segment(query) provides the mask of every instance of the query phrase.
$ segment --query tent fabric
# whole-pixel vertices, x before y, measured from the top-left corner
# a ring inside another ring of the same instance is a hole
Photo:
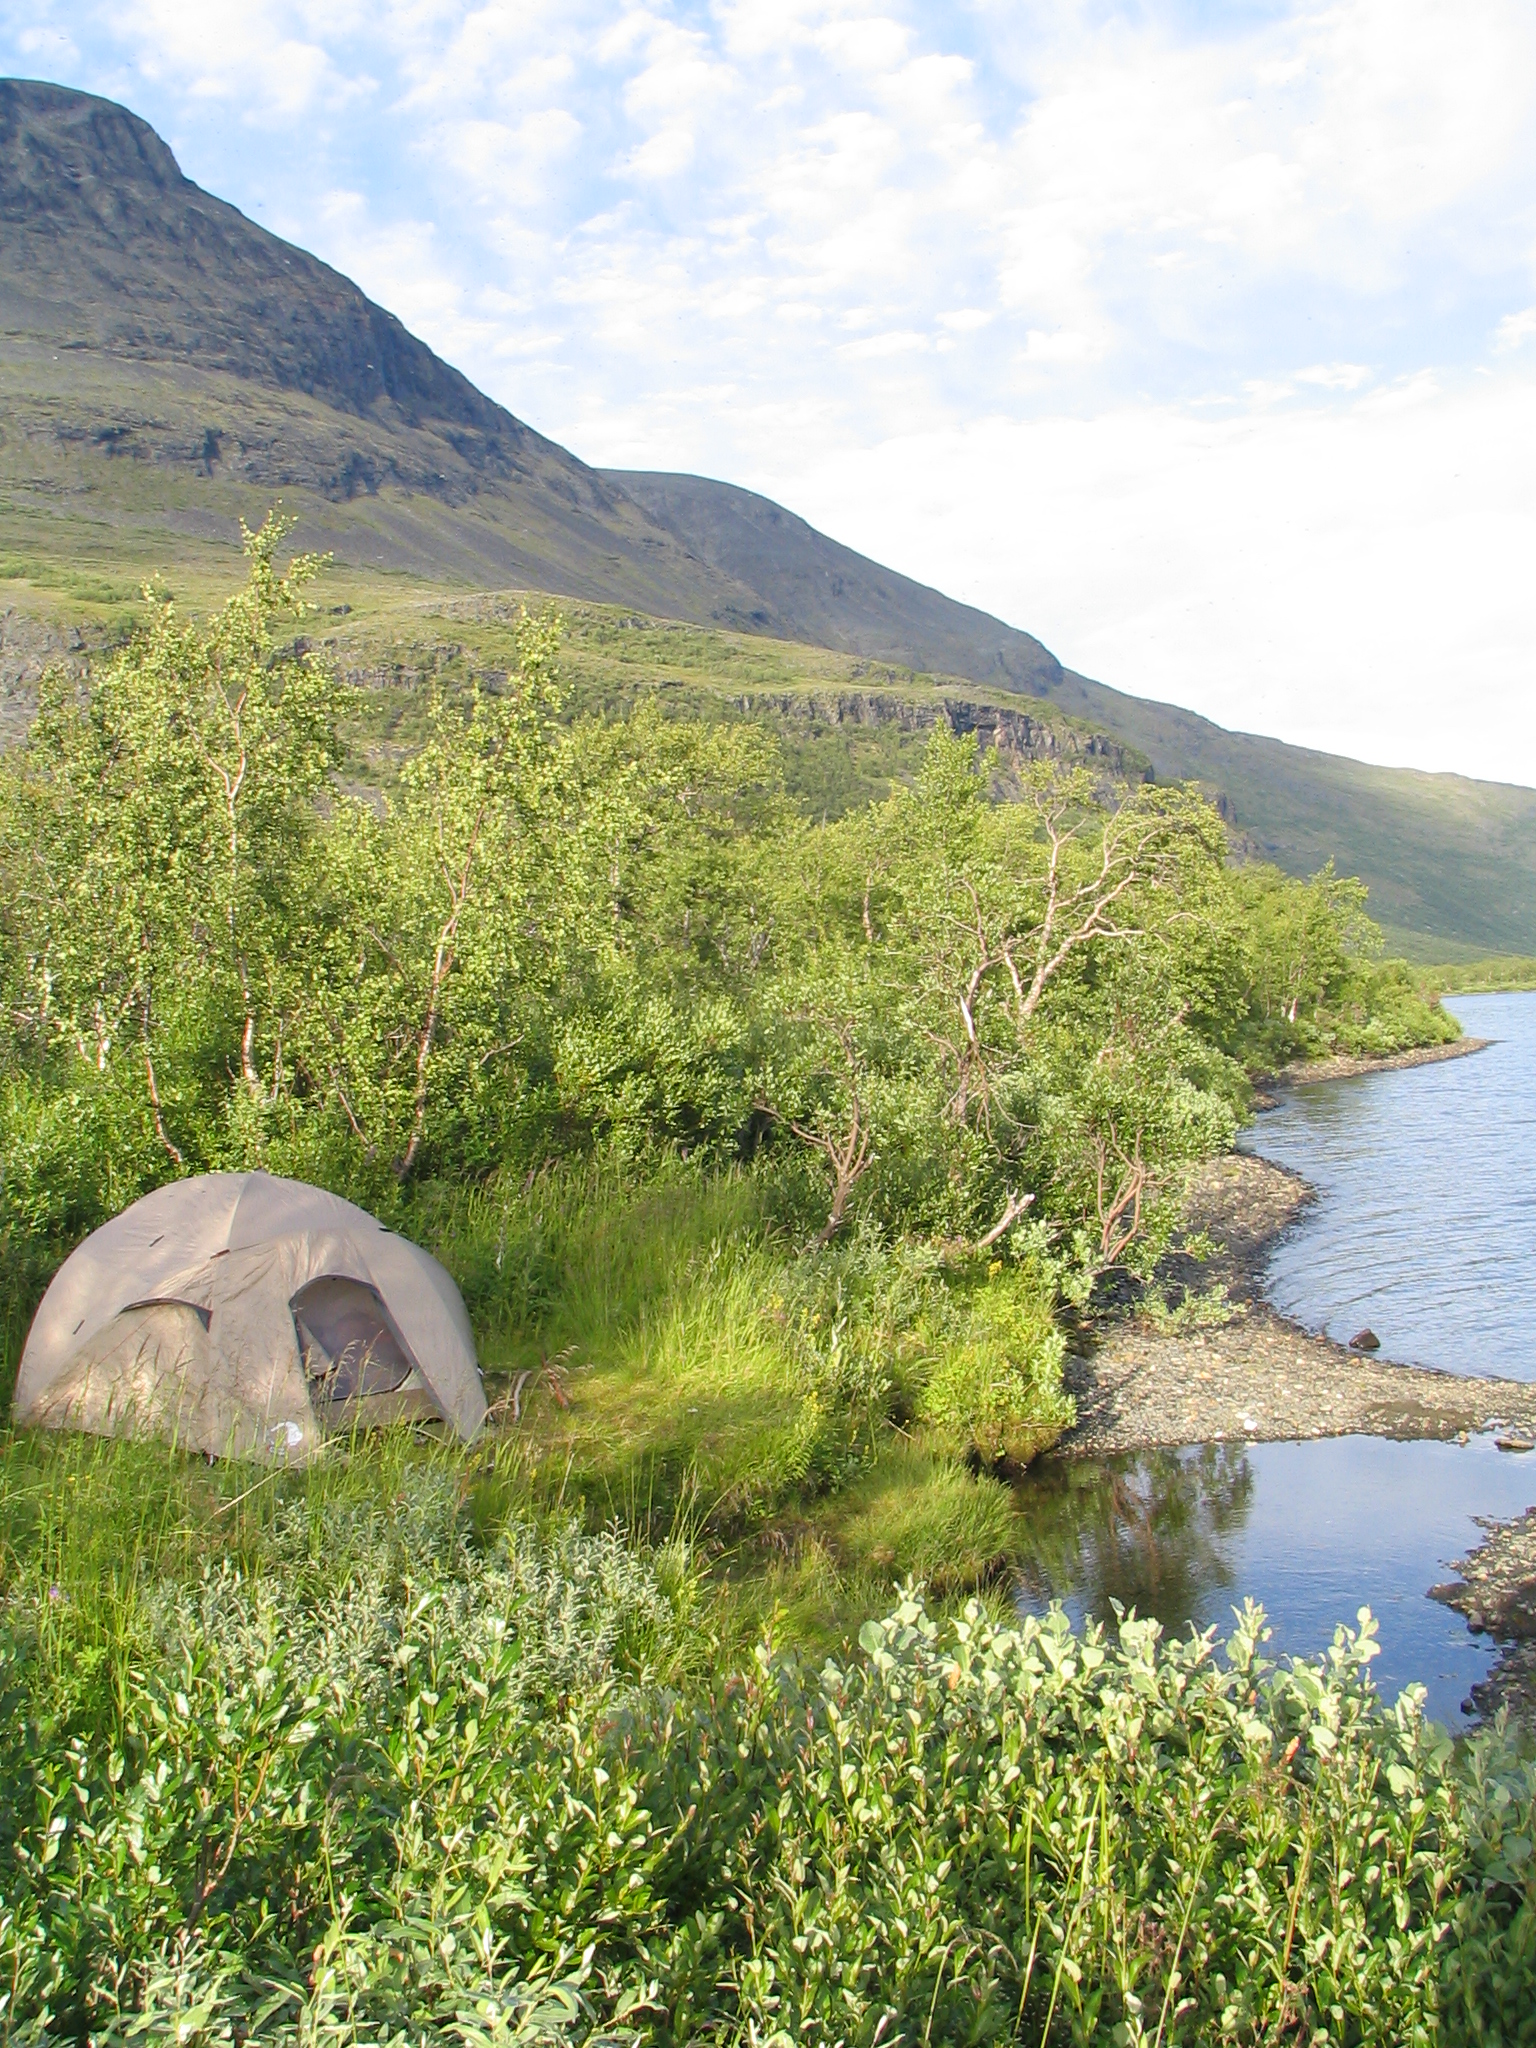
[[[112,1435],[153,1434],[213,1455],[276,1456],[301,1463],[336,1429],[406,1416],[438,1416],[466,1440],[480,1427],[486,1405],[469,1321],[457,1287],[438,1262],[356,1206],[322,1190],[259,1172],[210,1174],[171,1183],[146,1196],[87,1238],[61,1266],[37,1311],[20,1362],[13,1407],[15,1421]]]

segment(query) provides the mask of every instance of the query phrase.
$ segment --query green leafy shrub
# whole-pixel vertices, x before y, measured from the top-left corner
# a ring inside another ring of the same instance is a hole
[[[115,1716],[102,1726],[35,1687],[39,1585],[9,1585],[0,1635],[0,2033],[15,2043],[68,2038],[302,2042],[824,2040],[1424,2043],[1529,2039],[1536,1776],[1494,1732],[1457,1751],[1408,1694],[1390,1709],[1369,1688],[1370,1619],[1317,1662],[1277,1671],[1264,1663],[1262,1615],[1248,1608],[1221,1657],[1206,1637],[1167,1644],[1147,1621],[1074,1636],[1060,1612],[1014,1624],[974,1607],[943,1623],[912,1593],[861,1634],[861,1653],[812,1677],[763,1651],[744,1673],[719,1677],[690,1657],[699,1622],[673,1572],[616,1539],[513,1531],[488,1553],[474,1546],[446,1470],[411,1506],[292,1502],[272,1519],[261,1563],[148,1589]]]
[[[998,1260],[984,1283],[959,1296],[935,1334],[937,1352],[922,1399],[922,1414],[940,1438],[987,1465],[1022,1469],[1041,1451],[1050,1447],[1075,1418],[1073,1403],[1060,1389],[1065,1340],[1053,1317],[1053,1289],[1034,1263],[1008,1269]]]
[[[1009,1488],[991,1476],[975,1474],[931,1446],[910,1442],[887,1449],[846,1487],[817,1524],[855,1585],[870,1590],[873,1598],[908,1575],[924,1580],[937,1595],[957,1595],[997,1577],[1010,1561],[1018,1544],[1017,1511]]]
[[[1333,1049],[1352,1054],[1390,1055],[1415,1047],[1449,1042],[1461,1035],[1455,1019],[1424,994],[1407,962],[1393,960],[1359,964],[1337,1001],[1329,1035]]]

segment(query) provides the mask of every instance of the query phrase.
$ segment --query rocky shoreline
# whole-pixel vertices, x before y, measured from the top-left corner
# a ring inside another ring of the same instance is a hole
[[[1095,1455],[1216,1440],[1298,1440],[1357,1433],[1403,1438],[1440,1438],[1496,1428],[1536,1434],[1536,1383],[1465,1376],[1381,1360],[1307,1331],[1270,1308],[1261,1295],[1266,1258],[1272,1244],[1313,1197],[1303,1180],[1261,1158],[1234,1153],[1208,1163],[1194,1179],[1186,1206],[1186,1230],[1203,1233],[1221,1249],[1206,1261],[1174,1257],[1175,1283],[1197,1294],[1221,1285],[1234,1312],[1229,1322],[1203,1328],[1160,1328],[1147,1316],[1135,1314],[1106,1323],[1067,1360],[1066,1382],[1077,1403],[1078,1420],[1056,1455]]]
[[[1389,1071],[1410,1069],[1465,1057],[1484,1051],[1493,1040],[1465,1036],[1444,1044],[1415,1048],[1392,1055],[1335,1055],[1320,1059],[1291,1062],[1276,1071],[1254,1075],[1254,1107],[1261,1109],[1276,1106],[1277,1091],[1298,1086]]]
[[[1511,1714],[1536,1725],[1536,1510],[1533,1506],[1523,1517],[1504,1523],[1479,1518],[1479,1525],[1488,1532],[1486,1540],[1466,1557],[1452,1564],[1461,1579],[1431,1588],[1430,1596],[1463,1613],[1472,1632],[1489,1634],[1501,1647],[1501,1656],[1487,1678],[1472,1687],[1471,1704],[1485,1718],[1506,1707]]]
[[[1067,1358],[1065,1380],[1078,1405],[1078,1422],[1052,1455],[1071,1459],[1214,1441],[1289,1441],[1358,1434],[1407,1439],[1456,1439],[1487,1430],[1502,1432],[1501,1447],[1516,1455],[1536,1444],[1536,1384],[1394,1364],[1311,1333],[1267,1305],[1262,1292],[1267,1256],[1276,1239],[1315,1197],[1303,1179],[1261,1158],[1235,1153],[1207,1163],[1192,1181],[1185,1208],[1186,1235],[1204,1234],[1218,1249],[1204,1261],[1177,1254],[1169,1261],[1171,1283],[1196,1297],[1224,1287],[1231,1319],[1204,1327],[1179,1327],[1179,1319],[1134,1312],[1099,1325]],[[1508,1523],[1484,1522],[1488,1540],[1454,1566],[1461,1579],[1429,1590],[1502,1647],[1491,1674],[1472,1689],[1471,1705],[1485,1717],[1502,1708],[1536,1726],[1536,1511]],[[1474,1040],[1432,1050],[1431,1058],[1480,1049]],[[1531,1491],[1536,1501],[1536,1453],[1531,1453]]]
[[[1261,1077],[1269,1086],[1281,1085],[1288,1087],[1379,1072],[1416,1068],[1472,1055],[1486,1049],[1493,1040],[1464,1036],[1444,1044],[1415,1048],[1392,1055],[1336,1055],[1321,1059],[1292,1062],[1274,1074]]]

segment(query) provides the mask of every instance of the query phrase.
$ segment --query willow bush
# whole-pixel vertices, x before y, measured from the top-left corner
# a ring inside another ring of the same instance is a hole
[[[410,1507],[338,1503],[275,1517],[259,1564],[156,1587],[138,1609],[119,1715],[72,1714],[34,1681],[41,1581],[12,1585],[0,1654],[0,2030],[6,2040],[361,2042],[642,2041],[1515,2042],[1531,2040],[1536,1777],[1494,1732],[1457,1751],[1411,1693],[1387,1707],[1368,1684],[1375,1630],[1367,1615],[1320,1660],[1277,1671],[1263,1660],[1263,1615],[1247,1608],[1223,1652],[1133,1618],[1075,1637],[1060,1613],[1006,1625],[977,1607],[938,1621],[910,1588],[849,1660],[810,1673],[764,1646],[740,1676],[711,1676],[686,1555],[639,1556],[614,1535],[508,1533],[482,1549],[442,1473]]]

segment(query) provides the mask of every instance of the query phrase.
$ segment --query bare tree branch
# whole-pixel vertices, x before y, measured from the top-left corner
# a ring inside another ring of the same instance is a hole
[[[185,1162],[181,1151],[170,1138],[166,1130],[150,1044],[150,1016],[149,1003],[146,996],[142,1014],[142,1049],[145,1067],[148,1093],[156,1135],[164,1150],[178,1167],[184,1166]]]
[[[1106,1119],[1106,1131],[1094,1133],[1093,1148],[1096,1165],[1095,1189],[1102,1263],[1113,1266],[1140,1232],[1142,1203],[1149,1183],[1149,1169],[1142,1157],[1142,1132],[1136,1131],[1131,1152],[1127,1153],[1119,1137],[1113,1118]]]
[[[996,1242],[1011,1228],[1033,1203],[1035,1198],[1031,1192],[1021,1196],[1009,1194],[1003,1215],[989,1230],[976,1241],[977,1251],[986,1249]]]
[[[857,1088],[857,1058],[851,1026],[845,1023],[828,1027],[842,1054],[848,1075],[848,1111],[844,1130],[830,1133],[787,1117],[771,1103],[760,1099],[754,1105],[759,1111],[787,1124],[797,1139],[826,1158],[833,1174],[833,1196],[827,1220],[808,1248],[825,1246],[841,1227],[854,1186],[877,1160],[871,1149],[872,1136]]]

